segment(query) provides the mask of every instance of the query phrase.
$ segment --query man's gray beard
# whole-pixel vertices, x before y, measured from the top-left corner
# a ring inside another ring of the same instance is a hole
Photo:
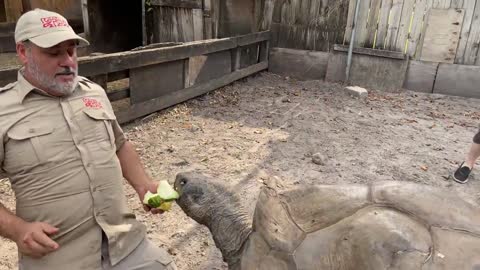
[[[54,78],[50,77],[41,71],[38,65],[30,53],[27,54],[28,60],[28,72],[39,84],[44,91],[50,90],[61,94],[65,96],[71,95],[75,90],[78,85],[79,80],[78,75],[78,70],[74,70],[74,77],[73,81],[64,83],[56,82]]]

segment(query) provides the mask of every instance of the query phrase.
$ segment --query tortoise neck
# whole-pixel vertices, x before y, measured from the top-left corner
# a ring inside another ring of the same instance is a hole
[[[216,209],[217,212],[213,215],[210,224],[207,225],[211,232],[216,245],[222,253],[224,261],[229,265],[229,269],[238,269],[234,267],[241,264],[238,263],[241,257],[242,249],[252,230],[251,219],[248,215],[238,209],[231,209],[227,206],[222,209]]]

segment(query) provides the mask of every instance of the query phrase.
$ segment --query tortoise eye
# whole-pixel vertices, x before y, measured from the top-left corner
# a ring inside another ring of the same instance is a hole
[[[186,180],[182,180],[180,183],[181,186],[183,186],[188,182]]]

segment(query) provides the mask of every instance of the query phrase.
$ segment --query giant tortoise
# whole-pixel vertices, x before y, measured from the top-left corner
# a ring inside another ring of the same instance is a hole
[[[262,188],[258,198],[252,222],[234,194],[208,176],[193,172],[182,172],[176,176],[175,186],[181,197],[176,201],[186,214],[197,222],[208,227],[230,270],[283,269],[309,270],[318,269],[359,270],[411,269],[480,270],[480,209],[478,205],[468,202],[453,192],[425,185],[396,181],[375,183],[368,185],[316,185],[280,192],[268,187]]]

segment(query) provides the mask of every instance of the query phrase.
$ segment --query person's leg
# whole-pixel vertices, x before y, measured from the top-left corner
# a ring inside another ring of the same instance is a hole
[[[176,266],[173,260],[169,254],[164,250],[155,245],[149,240],[145,239],[140,244],[134,251],[121,261],[113,267],[109,262],[108,254],[105,259],[104,257],[103,264],[103,269],[106,270],[177,270]]]
[[[480,144],[476,143],[473,143],[472,146],[471,146],[466,158],[465,163],[470,169],[473,169],[474,166],[476,161],[480,156]]]
[[[462,162],[453,175],[453,179],[457,182],[462,183],[466,183],[471,172],[474,166],[476,161],[480,156],[480,131],[473,137],[473,142],[466,157],[464,162]]]

